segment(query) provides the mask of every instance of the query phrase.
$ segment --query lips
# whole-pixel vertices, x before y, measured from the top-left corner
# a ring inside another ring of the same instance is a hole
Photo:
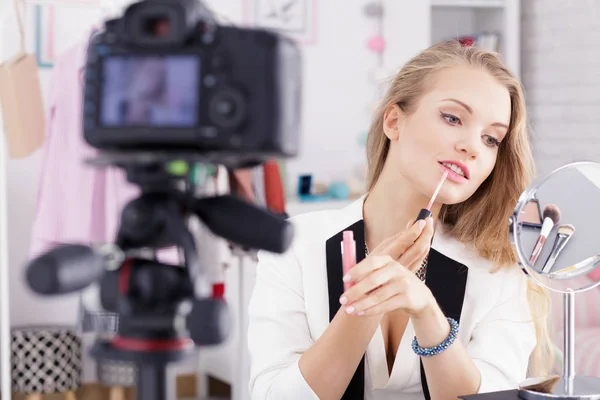
[[[449,169],[453,172],[460,176],[462,176],[467,179],[471,178],[470,177],[470,172],[467,166],[459,161],[453,160],[443,160],[438,162],[440,163],[440,164]]]

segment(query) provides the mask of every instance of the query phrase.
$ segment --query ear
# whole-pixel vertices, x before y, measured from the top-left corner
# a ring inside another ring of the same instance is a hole
[[[404,118],[404,114],[398,105],[394,104],[387,108],[384,114],[383,129],[386,136],[392,141],[398,140],[400,132],[400,127],[402,122]]]

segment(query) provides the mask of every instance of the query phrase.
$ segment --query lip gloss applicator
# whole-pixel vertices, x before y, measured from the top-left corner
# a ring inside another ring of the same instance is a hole
[[[427,208],[421,209],[415,221],[416,222],[420,220],[423,220],[431,216],[432,214],[430,210],[441,188],[449,173],[448,171],[444,171],[442,178],[434,192],[433,196],[432,196],[428,205]]]

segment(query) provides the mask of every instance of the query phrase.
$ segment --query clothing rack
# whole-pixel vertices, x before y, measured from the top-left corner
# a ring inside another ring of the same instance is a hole
[[[0,131],[0,363],[1,381],[0,392],[6,398],[11,398],[11,343],[9,282],[10,276],[9,272],[8,245],[8,220],[7,203],[8,199],[7,192],[7,164],[8,154],[5,143],[4,133]]]
[[[8,151],[2,126],[0,124],[0,393],[6,398],[11,398],[11,343],[9,279],[10,280],[8,250],[8,192],[7,194],[8,180],[7,168],[8,160]],[[0,27],[5,19],[10,9],[9,2],[7,1],[0,6]],[[4,36],[0,34],[0,64],[3,60],[4,40]],[[2,119],[2,112],[0,108],[0,122]]]

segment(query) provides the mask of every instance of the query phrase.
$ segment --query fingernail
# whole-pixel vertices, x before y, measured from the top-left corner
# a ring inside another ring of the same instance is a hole
[[[430,216],[427,220],[427,224],[430,226],[434,225],[433,224],[433,218],[431,217]]]
[[[346,312],[349,314],[353,313],[354,311],[354,307],[352,306],[350,306],[346,308]]]
[[[340,304],[342,304],[342,305],[346,304],[348,300],[346,296],[342,296],[340,299]]]
[[[350,282],[351,278],[351,276],[347,274],[343,276],[343,282]]]
[[[420,229],[424,228],[424,227],[426,223],[426,221],[424,220],[419,220],[417,223],[418,228]]]
[[[359,316],[360,316],[364,315],[364,311],[360,311],[360,312],[356,314]]]

